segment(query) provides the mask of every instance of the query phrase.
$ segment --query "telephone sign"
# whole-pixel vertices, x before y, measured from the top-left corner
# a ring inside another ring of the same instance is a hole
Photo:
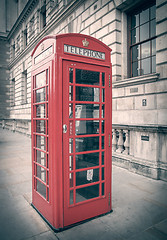
[[[110,59],[111,49],[107,46],[98,40],[89,36],[71,33],[52,36],[47,36],[38,43],[32,54],[32,173],[32,205],[38,211],[54,230],[60,230],[79,222],[107,213],[111,211],[111,145],[110,141],[112,132],[112,118],[111,114],[112,110],[111,82],[111,66]]]

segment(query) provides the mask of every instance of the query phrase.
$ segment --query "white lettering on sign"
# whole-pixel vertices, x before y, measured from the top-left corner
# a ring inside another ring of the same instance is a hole
[[[66,45],[65,43],[64,48],[64,52],[67,53],[74,54],[82,56],[95,58],[98,59],[105,60],[105,53],[101,52],[88,49],[78,47],[74,46]]]
[[[37,56],[34,58],[34,64],[36,64],[41,61],[45,58],[52,54],[53,52],[53,46],[51,45],[50,47],[45,50]]]

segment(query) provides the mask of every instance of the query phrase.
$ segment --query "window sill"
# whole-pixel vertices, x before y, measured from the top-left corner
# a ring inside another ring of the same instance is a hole
[[[147,83],[153,82],[157,81],[159,77],[159,73],[155,73],[151,74],[145,75],[135,77],[122,80],[115,82],[112,83],[113,88],[117,88],[129,86],[133,85],[137,85]]]

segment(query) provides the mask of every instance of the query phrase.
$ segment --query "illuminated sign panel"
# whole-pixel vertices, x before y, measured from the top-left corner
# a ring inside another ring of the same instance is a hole
[[[65,43],[64,48],[64,52],[67,53],[74,54],[82,56],[96,58],[96,59],[105,60],[105,53],[101,52],[88,49],[78,47],[74,46],[66,45]]]

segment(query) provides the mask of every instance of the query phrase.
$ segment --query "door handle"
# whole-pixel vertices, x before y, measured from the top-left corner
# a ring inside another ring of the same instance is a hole
[[[67,131],[67,125],[65,124],[63,124],[63,133],[66,133]]]

